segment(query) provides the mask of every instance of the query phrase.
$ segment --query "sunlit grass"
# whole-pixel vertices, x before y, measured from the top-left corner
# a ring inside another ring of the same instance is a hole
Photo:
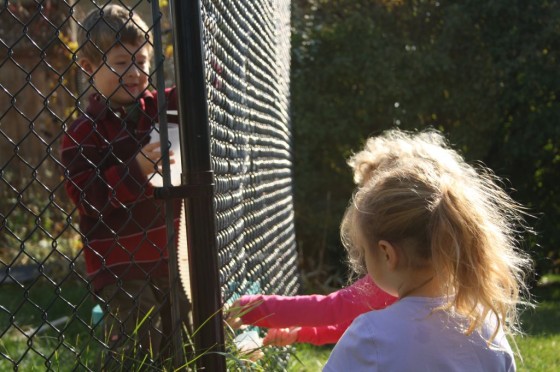
[[[315,372],[321,371],[329,356],[333,346],[322,346],[320,347],[307,344],[301,344],[297,346],[294,356],[290,360],[288,367],[288,371],[299,372]]]
[[[540,371],[544,372],[553,371],[560,371],[560,335],[556,334],[555,335],[533,336],[516,340],[523,356],[523,361],[517,360],[518,371]]]

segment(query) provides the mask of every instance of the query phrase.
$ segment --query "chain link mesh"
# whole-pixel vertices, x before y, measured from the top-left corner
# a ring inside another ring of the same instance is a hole
[[[63,187],[68,175],[60,161],[59,143],[73,121],[83,113],[90,92],[90,83],[78,66],[76,34],[82,17],[90,10],[115,2],[140,15],[150,25],[152,21],[151,5],[145,1],[45,0],[3,1],[0,8],[0,284],[0,370],[99,370],[101,356],[109,347],[101,325],[108,320],[107,307],[94,308],[99,299],[85,270],[77,207],[69,201]],[[289,110],[290,3],[278,0],[216,1],[202,0],[203,39],[210,125],[212,166],[215,174],[215,208],[220,281],[223,301],[229,303],[244,293],[296,294],[298,288],[291,174],[292,161]],[[160,1],[164,15],[163,51],[165,55],[166,85],[173,85],[172,44],[165,1]],[[125,369],[124,359],[114,358],[112,362]],[[157,75],[151,74],[150,81],[154,84]],[[114,249],[119,249],[117,233]]]

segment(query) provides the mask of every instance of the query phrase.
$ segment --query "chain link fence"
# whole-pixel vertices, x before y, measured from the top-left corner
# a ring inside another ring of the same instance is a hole
[[[0,338],[0,370],[163,370],[186,363],[175,355],[183,352],[187,362],[199,351],[189,337],[189,327],[200,327],[207,308],[198,305],[208,297],[227,304],[246,293],[294,294],[298,291],[297,257],[293,219],[291,134],[289,114],[290,2],[278,0],[233,0],[193,2],[199,11],[193,22],[200,22],[200,38],[202,85],[193,94],[203,100],[202,108],[183,94],[186,82],[178,81],[176,108],[170,95],[159,94],[153,98],[159,108],[142,120],[149,124],[149,130],[138,131],[127,114],[116,121],[123,135],[136,139],[134,156],[122,154],[119,136],[110,137],[101,130],[101,121],[88,111],[89,96],[98,92],[79,58],[83,47],[77,40],[85,15],[94,10],[103,16],[110,4],[122,5],[130,15],[126,23],[134,25],[133,14],[138,14],[147,22],[146,42],[155,52],[148,78],[150,89],[175,86],[175,76],[184,76],[189,67],[177,55],[189,40],[176,26],[184,21],[176,11],[182,6],[179,2],[67,0],[4,1],[0,7]],[[160,332],[155,316],[172,325],[165,349],[134,355],[141,327],[125,328],[123,318],[112,313],[114,297],[102,295],[96,281],[100,278],[85,267],[94,236],[85,232],[79,209],[89,205],[89,194],[105,192],[108,200],[97,209],[94,228],[103,230],[102,238],[110,242],[107,256],[97,255],[103,271],[110,272],[117,291],[125,291],[135,305],[143,300],[138,295],[152,282],[154,293],[172,307],[170,316],[160,305],[141,317],[150,335]],[[166,111],[175,111],[180,122],[184,188],[170,186],[170,162],[166,148],[162,146],[163,186],[155,191],[147,182],[137,184],[141,196],[154,192],[156,197],[136,197],[123,203],[122,194],[103,174],[107,162],[117,163],[128,177],[134,172],[134,160],[153,134],[151,127],[160,122],[162,143],[171,137]],[[90,180],[80,185],[78,176],[68,165],[88,158],[85,146],[75,143],[76,156],[69,160],[62,160],[61,141],[73,137],[72,124],[85,114],[93,124],[91,136],[105,140],[97,151],[101,165],[83,163],[94,170]],[[188,112],[202,109],[206,118],[201,122],[208,134],[208,152],[194,155],[190,149],[197,148]],[[188,184],[198,180],[193,164],[198,157],[210,159],[209,199]],[[165,269],[144,265],[137,254],[147,245],[161,253]],[[179,308],[186,293],[196,314],[185,328],[175,319],[186,311]],[[131,273],[142,273],[142,289],[135,293],[123,285]],[[128,354],[118,353],[110,339],[109,324],[125,333],[119,344]],[[201,269],[196,257],[213,256],[217,278]],[[121,250],[129,265],[111,266],[110,256]],[[153,240],[151,227],[163,226],[167,231],[163,242]],[[135,247],[124,249],[131,229],[141,230]],[[211,219],[194,214],[193,203],[205,203]],[[195,239],[200,229],[213,233],[209,244],[201,244]],[[119,225],[107,218],[110,208],[122,211]],[[168,197],[179,194],[186,200],[179,226],[180,200]],[[151,203],[148,214],[133,213],[143,203]],[[72,202],[67,192],[69,182],[77,191]],[[117,36],[111,48],[128,45]],[[213,331],[220,342],[221,329]],[[220,318],[211,327],[222,327]],[[134,68],[140,63],[132,57]],[[158,278],[170,281],[161,285]],[[211,289],[205,283],[218,284]],[[109,112],[118,118],[116,109]]]

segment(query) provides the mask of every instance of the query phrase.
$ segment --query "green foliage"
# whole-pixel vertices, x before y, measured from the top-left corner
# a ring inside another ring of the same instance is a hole
[[[366,137],[395,126],[414,131],[429,126],[442,130],[469,161],[482,161],[500,176],[509,180],[513,197],[528,206],[539,219],[536,228],[539,235],[529,241],[540,271],[547,272],[557,266],[560,224],[557,173],[560,156],[559,148],[560,128],[556,122],[560,116],[558,53],[560,22],[560,3],[548,1],[470,1],[466,2],[425,0],[402,1],[374,0],[318,0],[294,2],[292,84],[292,93],[295,164],[296,225],[300,246],[303,251],[305,270],[344,271],[344,265],[340,261],[344,254],[338,240],[338,225],[353,188],[351,175],[344,161],[354,150],[358,150]]]

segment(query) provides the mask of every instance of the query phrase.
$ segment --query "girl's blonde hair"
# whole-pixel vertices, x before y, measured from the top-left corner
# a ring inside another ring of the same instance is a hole
[[[150,55],[153,49],[150,43],[150,31],[148,26],[138,14],[134,13],[119,5],[108,5],[92,10],[79,25],[78,34],[78,42],[80,46],[79,52],[82,58],[85,58],[94,63],[101,63],[105,54],[113,47],[125,43],[143,46],[148,46]],[[135,52],[130,50],[131,54]]]
[[[481,327],[489,314],[494,314],[498,323],[490,341],[494,338],[500,327],[511,333],[518,332],[518,306],[527,292],[525,277],[531,267],[530,258],[517,247],[522,233],[528,230],[523,220],[524,210],[498,185],[498,179],[486,168],[469,166],[458,153],[449,147],[441,134],[433,130],[415,134],[392,130],[368,140],[364,150],[354,155],[349,161],[354,170],[354,179],[359,186],[342,222],[341,231],[342,240],[348,251],[350,263],[355,271],[364,272],[364,249],[374,249],[379,240],[386,240],[403,249],[410,268],[432,266],[450,300],[442,309],[452,310],[468,318],[467,334]]]

